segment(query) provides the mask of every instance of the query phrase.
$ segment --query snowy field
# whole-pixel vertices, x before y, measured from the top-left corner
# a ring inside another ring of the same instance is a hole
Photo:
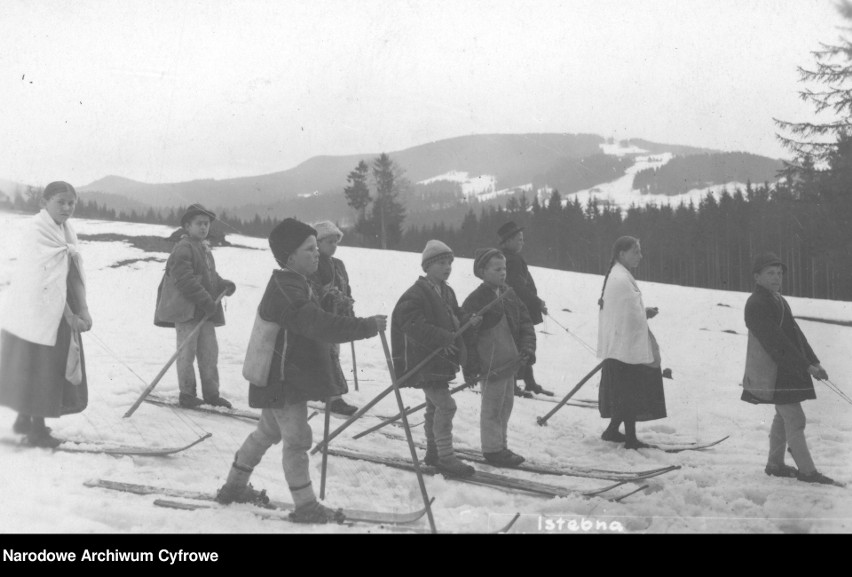
[[[426,480],[439,530],[449,532],[487,532],[505,523],[516,511],[523,514],[512,532],[538,532],[542,517],[617,522],[629,533],[720,532],[849,532],[852,527],[852,489],[809,485],[788,479],[769,478],[763,473],[773,408],[740,402],[746,342],[742,311],[748,295],[649,283],[639,280],[647,306],[658,306],[661,314],[650,323],[662,348],[663,366],[672,368],[674,380],[665,380],[668,419],[638,424],[639,438],[653,443],[730,438],[712,450],[671,454],[655,450],[630,451],[599,439],[605,424],[596,411],[567,405],[542,428],[535,421],[556,405],[517,398],[510,426],[510,448],[538,463],[632,470],[680,464],[681,469],[646,482],[651,487],[618,503],[601,498],[534,498],[427,476]],[[168,255],[143,252],[121,242],[81,242],[94,330],[84,335],[91,404],[84,413],[47,422],[59,436],[150,446],[182,445],[209,431],[213,437],[181,454],[162,458],[76,454],[0,444],[0,533],[167,533],[384,532],[378,527],[304,526],[257,518],[246,507],[190,512],[154,508],[153,498],[84,487],[83,481],[98,478],[212,492],[223,483],[236,450],[254,426],[234,419],[143,404],[130,420],[121,417],[175,350],[175,333],[152,325],[157,285],[163,272],[164,262],[140,261],[113,267],[117,262]],[[550,319],[538,326],[537,380],[561,397],[599,361],[585,346],[595,346],[601,277],[535,268],[531,270],[553,317],[573,333],[568,334]],[[226,326],[219,328],[221,393],[238,407],[247,408],[248,386],[241,376],[242,361],[255,312],[274,264],[265,240],[230,235],[230,242],[252,248],[216,248],[215,255],[220,274],[237,282],[238,292],[227,301]],[[403,511],[421,506],[415,475],[366,463],[329,457],[328,505]],[[348,264],[358,315],[390,314],[397,297],[420,275],[420,255],[342,247],[337,254]],[[852,408],[817,382],[817,400],[805,403],[808,441],[818,469],[837,480],[852,482]],[[799,322],[833,381],[852,394],[852,359],[847,351],[851,328],[808,321]],[[356,342],[361,391],[348,394],[348,401],[361,406],[390,383],[379,338]],[[18,252],[17,240],[26,217],[0,212],[0,300],[7,287]],[[458,446],[479,447],[479,395],[464,391],[456,396],[455,440]],[[376,434],[355,441],[350,436],[377,421],[369,417],[342,435],[331,446],[402,457],[408,453],[405,444]],[[282,475],[280,446],[271,449],[251,480],[277,500],[291,500]],[[80,234],[168,235],[172,229],[158,226],[74,219]],[[790,304],[797,315],[852,321],[849,303],[793,298]],[[507,474],[570,488],[601,488],[607,481],[503,471]],[[457,259],[450,281],[461,301],[478,284],[468,259]],[[14,411],[0,407],[0,438],[10,440]],[[155,392],[176,396],[176,374],[171,368]],[[396,405],[390,395],[371,411],[377,414],[394,414]],[[597,398],[597,376],[575,396],[579,399]],[[422,403],[421,392],[407,389],[402,392],[407,405]],[[343,369],[351,375],[351,357],[347,346],[342,347]],[[320,458],[312,458],[312,477],[318,489]],[[315,441],[321,435],[322,417],[312,419]],[[422,426],[415,429],[415,439],[423,440]]]

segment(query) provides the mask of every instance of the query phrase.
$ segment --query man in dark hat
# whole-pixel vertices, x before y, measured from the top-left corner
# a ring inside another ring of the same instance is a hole
[[[770,432],[770,447],[765,473],[770,476],[795,477],[800,481],[811,483],[834,484],[833,480],[818,472],[811,457],[804,434],[806,419],[801,405],[802,401],[816,398],[812,377],[823,380],[828,376],[794,318],[789,305],[780,293],[786,267],[774,253],[763,253],[754,260],[753,271],[756,286],[745,307],[745,320],[748,331],[747,355],[742,400],[755,404],[774,404],[776,411]],[[786,465],[784,461],[787,446],[798,468]]]
[[[530,273],[527,265],[520,253],[524,245],[523,227],[519,227],[515,222],[509,221],[501,226],[497,231],[500,241],[500,248],[506,258],[506,265],[507,269],[506,284],[512,287],[527,309],[534,326],[543,322],[543,315],[547,315],[547,308],[545,302],[538,297],[536,285]],[[553,393],[542,388],[535,380],[532,365],[526,364],[520,370],[518,376],[524,379],[526,395],[516,385],[515,394],[519,396],[529,396],[533,393],[553,396]]]
[[[312,431],[307,419],[307,401],[324,400],[337,393],[330,349],[333,344],[372,337],[385,330],[387,322],[384,315],[363,318],[335,315],[322,310],[317,294],[311,289],[309,277],[317,271],[319,256],[315,228],[289,217],[274,228],[269,237],[270,248],[280,269],[273,272],[256,314],[266,323],[279,325],[278,331],[269,331],[269,342],[260,343],[260,348],[272,352],[268,373],[249,384],[249,406],[263,410],[256,430],[250,434],[236,454],[226,482],[217,494],[217,502],[268,502],[264,492],[255,491],[248,482],[254,468],[272,445],[282,442],[284,475],[295,504],[295,511],[289,516],[292,521],[306,523],[324,523],[344,520],[342,512],[329,509],[318,502],[311,483],[308,451],[312,444]]]

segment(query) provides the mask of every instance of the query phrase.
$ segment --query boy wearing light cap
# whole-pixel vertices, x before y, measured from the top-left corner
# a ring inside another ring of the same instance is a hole
[[[452,271],[453,251],[439,240],[429,240],[422,254],[421,266],[425,273],[399,298],[392,315],[391,332],[393,363],[397,378],[404,375],[437,349],[444,349],[402,385],[423,389],[426,399],[425,427],[428,448],[423,462],[437,468],[448,476],[468,477],[476,473],[474,468],[461,462],[453,452],[452,420],[456,411],[456,404],[449,393],[449,381],[456,377],[464,352],[464,342],[455,333],[463,322],[463,314],[458,305],[454,291],[446,282]]]
[[[342,232],[332,221],[322,221],[313,225],[317,233],[317,243],[319,251],[319,262],[317,270],[310,278],[317,293],[323,310],[338,315],[354,317],[353,302],[348,274],[342,260],[333,256],[343,236]],[[335,384],[340,393],[331,399],[331,410],[336,413],[351,416],[358,408],[347,403],[341,396],[349,391],[340,363],[340,344],[336,343],[331,347],[332,362],[335,368]]]
[[[266,382],[249,383],[249,406],[263,410],[256,430],[250,434],[236,454],[225,485],[218,491],[217,500],[222,503],[241,502],[262,503],[267,500],[265,493],[256,491],[248,483],[251,473],[269,447],[279,442],[283,443],[283,470],[296,507],[290,517],[294,522],[319,523],[344,520],[342,512],[326,508],[317,501],[310,479],[308,451],[312,444],[312,430],[307,421],[307,400],[324,400],[335,393],[330,350],[331,344],[372,337],[386,328],[386,317],[382,315],[366,318],[356,318],[329,314],[322,309],[308,279],[316,271],[319,259],[315,229],[294,219],[288,218],[275,227],[269,237],[270,248],[280,269],[273,272],[258,309],[259,318],[279,325]]]
[[[474,275],[483,280],[482,284],[469,295],[462,306],[463,311],[473,313],[482,309],[508,291],[499,304],[484,312],[481,324],[467,331],[464,336],[468,354],[465,369],[465,380],[469,382],[482,376],[481,412],[480,419],[482,453],[488,463],[502,467],[516,467],[526,459],[508,449],[508,423],[513,408],[516,369],[520,366],[533,364],[535,360],[536,337],[533,325],[526,307],[514,291],[506,285],[506,258],[500,250],[493,248],[477,249],[474,260]]]

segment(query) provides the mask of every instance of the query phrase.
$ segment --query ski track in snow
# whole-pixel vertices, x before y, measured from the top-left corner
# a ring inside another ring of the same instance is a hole
[[[510,448],[534,462],[632,470],[679,464],[682,469],[647,481],[649,489],[618,504],[601,498],[572,497],[548,500],[426,477],[439,531],[485,532],[505,523],[515,511],[523,514],[512,532],[537,531],[540,515],[620,522],[628,532],[849,532],[852,509],[851,489],[808,485],[793,480],[769,478],[763,473],[773,408],[740,402],[746,340],[742,313],[747,294],[648,283],[638,279],[647,305],[661,308],[651,325],[662,348],[663,365],[672,369],[675,380],[665,380],[668,419],[638,424],[639,437],[655,443],[731,438],[705,452],[628,451],[598,438],[605,425],[595,410],[566,406],[541,428],[534,421],[556,406],[517,398],[510,426]],[[0,532],[50,533],[383,532],[379,527],[304,526],[260,520],[244,508],[187,512],[155,508],[150,497],[83,487],[84,480],[98,478],[214,492],[224,481],[234,454],[254,426],[242,421],[143,404],[130,420],[121,417],[175,350],[175,332],[152,325],[154,302],[164,263],[140,262],[116,269],[109,266],[121,260],[151,256],[124,243],[81,242],[94,330],[84,336],[90,395],[89,408],[81,414],[48,421],[59,436],[138,445],[167,446],[186,443],[209,431],[213,437],[186,452],[164,458],[75,454],[0,445]],[[274,265],[270,252],[227,247],[214,249],[219,273],[237,283],[238,291],[226,302],[226,326],[219,328],[221,393],[238,407],[247,407],[248,387],[241,375],[242,360],[256,309]],[[414,474],[345,459],[329,458],[328,503],[334,506],[410,510],[422,506]],[[337,255],[348,264],[358,315],[389,314],[400,294],[420,275],[420,254],[341,247]],[[817,382],[817,400],[805,403],[808,442],[819,470],[839,480],[852,482],[852,408]],[[532,267],[532,273],[555,318],[590,346],[596,344],[597,306],[601,277]],[[579,343],[548,318],[538,328],[537,379],[561,397],[599,361]],[[802,321],[801,325],[834,382],[852,394],[847,327]],[[348,394],[349,402],[361,406],[390,383],[379,339],[356,342],[361,391]],[[0,212],[0,301],[11,278],[24,216]],[[455,443],[468,447],[479,447],[479,394],[456,394]],[[280,464],[280,445],[272,447],[251,478],[255,487],[266,488],[273,498],[290,501]],[[350,437],[376,420],[354,425],[333,444],[338,447],[406,457],[405,444],[374,434],[354,442]],[[77,232],[167,236],[170,227],[74,219]],[[849,303],[791,298],[796,315],[852,320]],[[469,259],[456,259],[450,282],[461,302],[478,284]],[[505,474],[573,488],[600,488],[606,481],[509,471]],[[15,412],[0,406],[0,436],[10,438]],[[174,367],[157,386],[158,395],[178,394]],[[231,242],[266,249],[266,240],[231,235]],[[402,393],[407,406],[422,403],[422,392],[405,388]],[[577,398],[597,398],[597,376],[577,394]],[[379,413],[392,413],[396,408],[391,394],[374,409]],[[320,457],[311,457],[312,478],[318,491]],[[342,347],[343,370],[351,374],[349,346]],[[312,419],[315,442],[322,433],[322,416]],[[423,441],[422,426],[414,429],[415,439]]]

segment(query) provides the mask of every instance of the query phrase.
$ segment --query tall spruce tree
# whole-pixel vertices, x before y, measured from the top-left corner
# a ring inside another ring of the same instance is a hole
[[[348,205],[358,212],[359,222],[363,222],[366,218],[366,208],[372,200],[368,184],[369,167],[365,161],[361,160],[353,171],[351,171],[347,177],[348,186],[344,188],[344,194],[347,200]]]

